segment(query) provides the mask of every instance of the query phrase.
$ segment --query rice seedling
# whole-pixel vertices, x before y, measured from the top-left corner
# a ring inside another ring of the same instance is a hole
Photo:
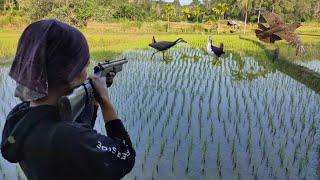
[[[199,136],[201,140],[202,135],[201,137],[202,133],[202,109],[200,101],[199,102],[200,104],[199,105],[198,120],[199,132]]]
[[[232,148],[231,153],[233,164],[233,169],[235,170],[237,166],[237,149],[236,145],[235,138],[233,138],[232,143]]]
[[[231,179],[227,169],[231,170],[239,177],[248,177],[248,179],[272,178],[277,177],[281,179],[296,177],[298,178],[317,179],[317,166],[313,163],[313,159],[319,159],[315,152],[319,131],[315,128],[319,125],[320,117],[318,107],[320,96],[300,83],[262,63],[260,58],[253,58],[250,54],[229,52],[222,58],[216,61],[207,55],[200,49],[183,46],[168,50],[172,61],[164,63],[157,57],[150,61],[153,50],[129,50],[117,57],[126,57],[129,62],[116,77],[109,94],[131,137],[137,153],[136,161],[137,165],[131,173],[136,179],[143,179],[144,175],[151,179],[160,179],[168,176],[183,179],[200,177],[209,178],[214,171],[223,179]],[[0,126],[4,124],[5,115],[18,101],[13,99],[15,83],[7,76],[9,67],[0,67],[0,92],[1,102],[0,115],[1,119]],[[260,48],[245,41],[238,41],[238,37],[221,36],[216,37],[216,41],[224,41],[227,49],[238,49],[245,50],[247,46],[260,53]],[[192,45],[207,44],[207,39],[197,35],[186,35],[186,40]],[[104,133],[104,123],[99,112],[95,129],[100,133]],[[99,46],[111,43],[106,35],[100,42]],[[4,172],[9,172],[10,167],[2,166]],[[114,38],[117,42],[124,43],[122,39]],[[132,37],[128,37],[128,45],[132,42]],[[240,73],[239,78],[235,78],[234,73]],[[90,44],[94,41],[95,37],[91,37]],[[91,52],[102,47],[94,47]],[[216,148],[213,152],[210,147]],[[140,41],[138,36],[135,41]],[[168,37],[163,35],[159,38]],[[119,45],[114,46],[120,49]],[[222,170],[226,169],[225,174]]]
[[[305,167],[305,162],[306,164],[304,157],[301,157],[301,158],[299,162],[299,171],[298,169],[299,174],[301,174]]]
[[[188,153],[187,155],[186,168],[185,170],[188,174],[190,170],[190,159],[192,155],[193,149],[193,137],[191,137],[191,140],[188,147]]]
[[[211,141],[213,141],[214,137],[215,128],[213,122],[211,122],[210,127],[210,131]]]
[[[204,176],[206,164],[207,152],[207,142],[208,144],[207,140],[204,140],[202,150],[203,150],[202,154],[202,158],[201,171]]]
[[[284,166],[285,156],[284,150],[284,146],[280,146],[279,151],[278,149],[278,153],[280,160],[280,164],[282,168]]]
[[[220,142],[218,142],[217,147],[216,160],[216,164],[218,171],[219,176],[221,177],[222,175],[222,168],[221,155],[221,151]]]

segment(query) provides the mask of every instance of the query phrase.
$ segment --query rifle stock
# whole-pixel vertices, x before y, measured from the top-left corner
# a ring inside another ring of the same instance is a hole
[[[86,104],[93,100],[94,100],[94,89],[92,84],[90,80],[86,80],[84,83],[77,87],[72,90],[68,95],[64,96],[61,97],[58,101],[58,107],[60,115],[63,120],[70,120],[74,121],[77,118],[84,108]],[[121,71],[122,69],[123,64],[129,62],[125,59],[121,59],[119,60],[110,61],[106,61],[103,63],[98,63],[98,65],[94,67],[94,74],[100,77],[106,77],[108,73],[112,72],[117,73]]]

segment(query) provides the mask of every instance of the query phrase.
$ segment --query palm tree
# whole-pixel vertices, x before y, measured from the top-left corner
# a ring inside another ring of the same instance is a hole
[[[184,7],[181,12],[182,12],[182,13],[185,18],[185,22],[187,23],[188,22],[188,18],[190,18],[191,14],[191,9],[188,7]],[[186,31],[186,25],[185,27],[185,33]]]
[[[165,18],[166,16],[167,22],[167,31],[168,33],[169,29],[170,18],[174,15],[175,11],[174,7],[172,5],[168,4],[166,4],[163,10],[164,16]]]
[[[3,2],[4,8],[4,12],[6,9],[7,8],[9,7],[11,12],[13,11],[14,5],[14,1],[12,0],[5,0],[4,4]]]
[[[214,11],[216,15],[217,14],[219,19],[218,24],[218,33],[219,35],[219,31],[221,16],[223,19],[226,12],[229,8],[228,9],[228,4],[224,3],[219,3],[215,5],[212,9],[213,13]]]
[[[246,33],[247,18],[248,16],[248,9],[250,1],[251,0],[241,0],[241,7],[244,12],[245,10],[245,19],[244,34]]]
[[[258,6],[260,6],[256,9],[258,12],[258,19],[257,20],[259,24],[260,22],[261,11],[266,10],[266,9],[262,7],[262,5],[264,2],[264,0],[259,0],[258,2]]]
[[[187,22],[189,17],[190,17],[191,13],[191,9],[188,7],[183,7],[182,11],[180,12],[182,12],[184,17],[185,17],[185,21]]]
[[[195,17],[196,17],[197,23],[199,23],[199,19],[200,15],[204,13],[202,10],[203,9],[199,6],[201,5],[196,5],[192,8],[192,12]]]

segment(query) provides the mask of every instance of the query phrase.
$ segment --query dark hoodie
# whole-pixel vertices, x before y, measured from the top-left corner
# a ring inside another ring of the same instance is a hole
[[[135,160],[135,152],[128,134],[120,120],[114,120],[105,124],[106,131],[108,136],[101,135],[92,129],[96,118],[97,106],[87,105],[76,121],[78,122],[61,121],[56,107],[48,105],[43,105],[35,107],[29,107],[29,103],[24,102],[15,106],[8,116],[3,130],[1,146],[1,152],[4,158],[13,163],[19,163],[28,179],[33,180],[62,180],[66,179],[70,180],[75,179],[120,179],[132,170]]]

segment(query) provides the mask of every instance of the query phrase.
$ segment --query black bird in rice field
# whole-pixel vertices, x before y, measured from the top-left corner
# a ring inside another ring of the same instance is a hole
[[[157,51],[153,53],[151,59],[153,58],[154,54],[158,52],[162,52],[163,54],[163,60],[164,58],[164,51],[168,50],[169,49],[179,43],[187,43],[186,41],[181,38],[179,38],[176,40],[172,42],[168,41],[160,41],[158,42],[156,41],[154,36],[153,35],[152,43],[149,44],[149,46],[157,50]]]
[[[224,46],[222,42],[220,45],[220,47],[213,46],[212,43],[212,39],[210,35],[208,41],[207,50],[208,54],[212,55],[216,57],[220,57],[223,54],[225,54],[224,50]]]

